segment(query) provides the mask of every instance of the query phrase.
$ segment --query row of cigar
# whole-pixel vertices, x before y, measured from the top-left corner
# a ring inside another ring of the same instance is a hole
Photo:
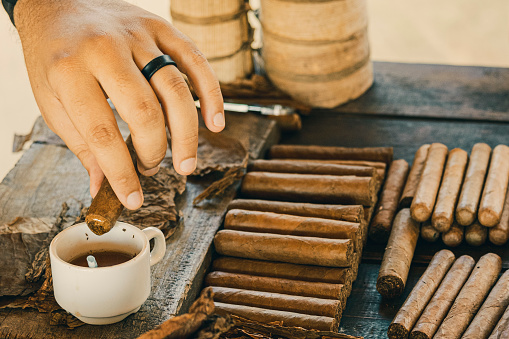
[[[427,268],[396,315],[387,332],[390,339],[431,339],[459,338],[470,339],[490,339],[509,338],[509,269],[499,277],[502,267],[502,260],[497,254],[489,253],[481,257],[477,263],[471,256],[464,255],[456,259],[453,253],[448,250],[442,250],[435,254]]]
[[[278,145],[271,148],[270,153],[271,160],[257,160],[251,163],[241,185],[242,199],[236,199],[229,204],[224,223],[224,230],[219,231],[214,238],[215,250],[220,256],[213,261],[210,272],[205,279],[205,284],[213,289],[217,313],[230,313],[260,322],[282,321],[285,326],[295,326],[319,330],[337,330],[352,284],[356,277],[362,249],[367,237],[367,225],[385,174],[386,165],[392,160],[392,148],[352,148]]]

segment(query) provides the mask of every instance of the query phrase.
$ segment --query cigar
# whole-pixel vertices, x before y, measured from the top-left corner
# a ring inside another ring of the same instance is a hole
[[[489,253],[481,257],[476,265],[466,283],[460,291],[448,313],[433,338],[439,339],[452,338],[459,338],[466,329],[493,285],[497,279],[500,272],[502,263],[501,259],[497,254]]]
[[[375,189],[376,182],[369,177],[298,174],[259,172],[248,172],[244,178],[241,187],[241,193],[246,197],[273,200],[281,199],[279,200],[300,201],[318,203],[347,204],[362,205],[371,206],[376,198]]]
[[[487,177],[483,191],[478,213],[478,220],[483,226],[492,227],[499,223],[504,205],[504,199],[506,195],[509,179],[509,147],[505,145],[499,145],[494,148]]]
[[[420,231],[421,238],[428,242],[434,242],[438,240],[440,236],[440,234],[431,224],[430,219],[422,224]]]
[[[462,338],[469,339],[487,338],[495,327],[509,304],[509,271],[506,271],[500,278],[493,288],[463,335]]]
[[[411,218],[409,209],[403,209],[396,215],[389,239],[384,255],[376,284],[377,291],[385,298],[393,298],[399,296],[403,292],[419,235],[419,224]]]
[[[233,314],[247,319],[263,323],[281,322],[282,326],[301,327],[312,330],[331,331],[337,331],[340,322],[335,319],[330,317],[307,315],[291,312],[272,310],[254,307],[228,304],[216,302],[215,305],[215,312],[221,315]]]
[[[238,209],[260,211],[294,215],[319,218],[341,220],[353,222],[361,222],[364,218],[364,208],[360,205],[333,205],[302,203],[296,203],[275,201],[248,199],[235,199],[228,206],[227,210]]]
[[[468,255],[464,255],[456,260],[441,283],[438,289],[433,296],[422,313],[409,336],[410,339],[431,339],[434,335],[450,308],[459,292],[465,283],[471,272],[475,264],[474,259]]]
[[[440,232],[447,232],[450,228],[454,220],[454,213],[457,200],[460,190],[468,158],[467,152],[459,148],[455,148],[449,152],[448,159],[445,168],[445,170],[432,217],[432,226]]]
[[[216,286],[234,288],[267,292],[278,293],[308,297],[327,299],[333,299],[343,301],[345,300],[344,286],[340,284],[333,284],[317,282],[310,282],[268,277],[262,277],[240,274],[216,271],[208,274],[205,279],[206,286]]]
[[[409,168],[408,164],[405,160],[401,159],[393,161],[389,169],[387,176],[381,195],[380,201],[376,212],[370,227],[369,234],[371,239],[376,242],[387,242],[390,234],[392,223],[398,207],[398,202],[405,184]]]
[[[255,160],[249,164],[247,170],[250,171],[265,172],[286,173],[309,174],[335,175],[340,176],[349,176],[349,175],[365,177],[372,177],[377,175],[376,169],[372,167],[333,164],[301,160],[294,161],[278,160]]]
[[[269,154],[270,158],[275,159],[313,159],[356,160],[362,160],[388,163],[392,162],[393,156],[393,147],[372,147],[358,148],[338,147],[316,146],[284,145],[275,145],[271,147]]]
[[[447,147],[445,145],[438,143],[434,143],[430,146],[428,154],[416,192],[410,208],[413,219],[419,222],[423,222],[430,218],[434,207],[441,180],[444,166],[448,151]]]
[[[488,339],[500,339],[509,338],[509,307],[507,307],[504,313],[493,331]]]
[[[455,222],[454,221],[450,229],[446,232],[442,234],[442,240],[445,245],[451,247],[456,247],[460,245],[462,243],[464,235],[464,227]]]
[[[459,224],[463,226],[467,226],[471,224],[476,220],[478,207],[485,179],[486,173],[488,168],[491,151],[491,147],[484,143],[478,143],[473,146],[470,157],[468,168],[466,172],[464,181],[456,209],[456,219]]]
[[[389,327],[387,334],[390,339],[408,338],[409,333],[418,319],[422,312],[437,289],[442,280],[453,263],[455,259],[454,254],[448,250],[441,250],[435,254],[427,268],[405,301],[403,305],[399,310]]]
[[[340,319],[343,307],[339,300],[317,298],[268,292],[247,290],[233,288],[212,286],[212,290],[214,294],[214,301],[224,303],[249,306],[305,314],[330,317]]]
[[[404,188],[399,202],[399,209],[406,208],[410,207],[419,183],[424,166],[428,153],[430,145],[426,144],[420,147],[415,154],[413,162]]]
[[[324,238],[335,239],[351,239],[354,246],[354,251],[359,251],[361,248],[361,231],[360,223],[355,223],[344,221],[316,218],[297,216],[267,212],[240,210],[236,209],[229,211],[226,215],[224,223],[224,228],[233,230],[249,232],[270,233],[277,234]]]
[[[280,278],[304,281],[332,283],[337,284],[350,285],[352,281],[352,272],[350,268],[323,267],[319,266],[301,265],[286,263],[274,262],[228,257],[219,257],[212,262],[212,271],[220,271],[232,273],[237,273],[260,276]]]
[[[489,229],[489,238],[492,243],[496,245],[502,245],[506,243],[509,237],[509,190],[508,188],[505,200],[503,212],[500,220],[498,224],[493,227]]]
[[[124,207],[117,197],[110,184],[107,178],[104,178],[99,190],[92,202],[86,214],[85,221],[90,230],[97,235],[102,235],[110,231],[115,225],[117,220],[124,209]],[[126,140],[126,144],[130,154],[135,169],[138,176],[140,175],[136,163],[136,156],[131,136],[130,134]]]
[[[307,159],[304,161],[309,162],[327,164],[345,165],[350,166],[372,167],[376,169],[379,174],[385,172],[387,165],[385,162],[368,161],[358,160],[323,160],[311,159]],[[284,161],[291,162],[302,162],[304,159],[284,159]]]
[[[483,226],[476,220],[475,222],[465,228],[465,239],[468,244],[474,246],[480,246],[484,244],[485,243],[488,236],[488,232],[487,228]]]
[[[351,240],[347,239],[329,239],[262,233],[256,233],[228,230],[221,230],[216,235],[214,239],[215,249],[219,254],[243,258],[292,263],[332,267],[350,267],[353,259],[353,244]]]

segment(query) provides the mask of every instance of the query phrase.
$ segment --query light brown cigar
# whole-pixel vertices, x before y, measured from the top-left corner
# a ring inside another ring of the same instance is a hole
[[[483,226],[476,220],[474,223],[466,227],[465,228],[465,239],[468,244],[474,246],[480,246],[484,244],[485,243],[488,236],[488,232],[487,228]]]
[[[269,154],[270,158],[275,159],[327,159],[342,160],[363,160],[390,163],[393,158],[393,147],[368,147],[362,148],[338,147],[316,146],[284,145],[275,145],[271,147]]]
[[[420,180],[411,205],[412,218],[419,222],[423,222],[430,218],[434,207],[442,176],[444,166],[448,151],[447,147],[445,145],[438,143],[433,143],[430,147]]]
[[[351,283],[352,279],[352,272],[350,268],[343,268],[325,267],[274,262],[235,258],[233,257],[221,257],[214,260],[212,264],[212,270],[233,273],[239,273],[251,275],[282,278],[305,281],[333,283],[346,285]]]
[[[387,242],[389,237],[391,228],[398,206],[398,202],[406,180],[409,168],[408,164],[405,160],[401,159],[392,162],[389,169],[376,212],[370,226],[369,234],[371,239],[376,242]]]
[[[500,272],[502,263],[501,259],[497,254],[489,253],[480,258],[467,281],[456,298],[451,308],[433,338],[439,339],[454,338],[459,338],[465,330],[478,310],[489,291],[497,279]]]
[[[505,244],[508,240],[509,236],[509,188],[506,194],[503,212],[500,220],[498,224],[493,227],[489,229],[489,238],[492,243],[496,245],[501,245]]]
[[[407,180],[400,199],[399,204],[399,209],[406,208],[410,207],[414,196],[417,189],[428,153],[430,145],[426,144],[420,147],[415,154],[411,169],[410,169]]]
[[[407,338],[410,331],[416,322],[429,301],[437,289],[440,283],[455,260],[454,254],[448,250],[441,250],[435,254],[427,268],[407,298],[390,325],[387,332],[389,339]]]
[[[387,165],[385,162],[361,161],[363,160],[328,160],[306,159],[307,162],[319,163],[328,164],[334,164],[341,165],[356,166],[371,167],[376,168],[378,173],[385,173]],[[284,159],[285,161],[292,162],[302,162],[302,159]]]
[[[285,294],[240,289],[223,287],[212,287],[214,295],[214,301],[219,302],[239,305],[243,305],[271,309],[285,311],[336,318],[341,318],[342,306],[341,301],[337,300],[298,296]]]
[[[438,196],[434,209],[432,217],[432,226],[440,232],[447,232],[450,228],[454,220],[454,211],[459,194],[468,158],[467,152],[459,148],[455,148],[449,152],[448,158]]]
[[[474,258],[464,255],[456,260],[452,266],[423,312],[410,334],[410,339],[431,339],[447,314],[456,297],[470,274],[475,264]]]
[[[500,339],[509,338],[509,307],[507,307],[504,313],[497,324],[495,328],[488,339]]]
[[[420,231],[421,238],[428,242],[434,242],[438,240],[440,236],[440,233],[431,225],[430,220],[428,220],[422,224]]]
[[[287,294],[318,298],[328,299],[345,300],[344,289],[344,285],[340,284],[333,284],[317,282],[309,282],[269,277],[261,277],[242,274],[231,273],[215,271],[208,274],[205,279],[206,286],[217,286],[259,291]]]
[[[228,230],[222,230],[217,233],[214,239],[215,248],[218,253],[224,255],[244,258],[284,262],[298,264],[303,264],[332,267],[350,267],[353,259],[353,245],[351,240],[337,239],[330,239],[261,233],[256,233]]]
[[[266,172],[250,172],[245,175],[242,184],[241,191],[244,196],[263,199],[278,199],[294,201],[300,201],[320,203],[357,204],[368,206],[372,205],[375,199],[375,180],[369,177],[316,175],[306,174],[272,173]]]
[[[462,338],[469,339],[487,338],[495,327],[505,310],[509,304],[509,271],[506,271],[500,278],[488,296],[463,335]]]
[[[454,247],[458,246],[462,243],[464,235],[464,227],[460,225],[459,226],[457,222],[454,222],[451,228],[446,232],[442,234],[442,240],[445,245],[450,247]]]
[[[261,159],[259,160],[255,160],[249,164],[247,170],[254,171],[284,173],[315,174],[344,176],[349,175],[368,177],[377,176],[377,171],[373,167],[357,166],[323,163],[303,160],[301,161],[271,160],[265,160]]]
[[[308,329],[326,331],[337,331],[339,325],[339,321],[331,317],[315,316],[283,311],[265,309],[261,308],[246,306],[227,304],[217,302],[219,303],[215,303],[215,312],[221,315],[233,314],[244,318],[263,323],[282,322],[282,326],[301,327]]]
[[[411,218],[409,209],[402,209],[396,216],[393,225],[388,243],[384,255],[378,277],[376,287],[378,292],[385,298],[393,298],[399,296],[403,292],[419,235],[419,224]]]
[[[297,203],[274,201],[250,199],[234,199],[228,206],[227,210],[238,209],[260,211],[303,216],[310,217],[330,219],[341,220],[353,222],[361,222],[364,218],[364,208],[360,205],[333,205],[302,203]]]
[[[241,231],[292,235],[336,239],[351,239],[354,246],[354,251],[359,251],[361,246],[360,242],[362,237],[360,223],[355,223],[344,221],[307,217],[297,216],[267,212],[241,210],[235,209],[228,212],[225,218],[224,225],[225,229],[229,229]]]
[[[467,226],[473,223],[477,217],[477,211],[485,179],[486,173],[488,168],[491,151],[491,147],[484,143],[478,143],[473,146],[470,157],[468,168],[466,172],[464,181],[456,209],[456,220],[460,225]]]
[[[478,213],[478,220],[483,226],[492,227],[499,223],[504,205],[504,199],[506,195],[509,179],[509,147],[505,145],[499,145],[494,148],[481,200]]]

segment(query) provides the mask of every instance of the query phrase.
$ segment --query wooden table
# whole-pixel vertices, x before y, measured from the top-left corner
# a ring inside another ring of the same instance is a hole
[[[416,150],[422,143],[441,142],[452,148],[459,147],[469,151],[476,142],[485,142],[493,146],[500,143],[509,144],[509,69],[382,63],[375,63],[375,84],[362,98],[332,111],[318,110],[303,119],[304,128],[301,132],[283,135],[282,144],[311,144],[336,146],[394,146],[396,157],[411,161]],[[43,314],[27,311],[0,311],[0,338],[9,337],[23,338],[58,337],[131,338],[170,316],[185,311],[200,286],[209,257],[211,240],[221,221],[227,201],[236,193],[231,190],[224,199],[206,205],[200,209],[192,209],[189,203],[202,183],[195,183],[195,188],[185,198],[184,209],[186,220],[198,220],[196,225],[188,223],[168,244],[167,260],[178,257],[178,261],[155,271],[156,288],[142,310],[119,324],[103,327],[84,326],[71,331],[49,326]],[[383,301],[374,288],[383,251],[383,247],[368,242],[364,251],[359,273],[341,323],[341,332],[371,338],[385,338],[388,325],[434,253],[443,246],[419,243],[404,296],[391,302]],[[27,201],[5,201],[14,196],[13,190],[20,185],[19,176],[24,171],[57,171],[67,186],[74,175],[79,175],[81,180],[86,180],[86,175],[67,150],[59,150],[60,155],[42,145],[33,145],[22,158],[16,170],[10,173],[0,186],[0,214],[2,220],[22,211],[32,211],[39,216],[45,214],[44,206],[37,209]],[[253,156],[259,156],[275,136],[270,126],[251,120],[245,125],[255,127],[254,135],[261,136],[268,141],[261,142],[249,138]],[[477,259],[486,252],[495,252],[503,256],[505,268],[509,268],[509,249],[490,246],[475,248],[465,246],[452,250],[457,256],[467,252]],[[44,152],[61,161],[50,168],[30,168],[33,157],[42,157]],[[39,178],[31,183],[40,189],[33,192],[41,195],[50,190],[54,182]],[[87,190],[74,192],[82,199],[86,199]],[[240,130],[240,134],[250,133],[249,129]],[[52,213],[58,213],[59,209],[53,205]],[[77,208],[68,197],[72,210]],[[24,208],[13,211],[14,205]],[[191,251],[191,257],[185,251]]]

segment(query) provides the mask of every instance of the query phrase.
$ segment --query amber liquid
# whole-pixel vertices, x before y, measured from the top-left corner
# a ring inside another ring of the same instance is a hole
[[[92,252],[84,254],[70,261],[71,264],[84,267],[88,267],[87,256],[93,255],[97,261],[98,267],[105,267],[117,265],[125,262],[135,257],[135,255],[130,254],[122,252],[112,251],[103,251],[101,252]]]

